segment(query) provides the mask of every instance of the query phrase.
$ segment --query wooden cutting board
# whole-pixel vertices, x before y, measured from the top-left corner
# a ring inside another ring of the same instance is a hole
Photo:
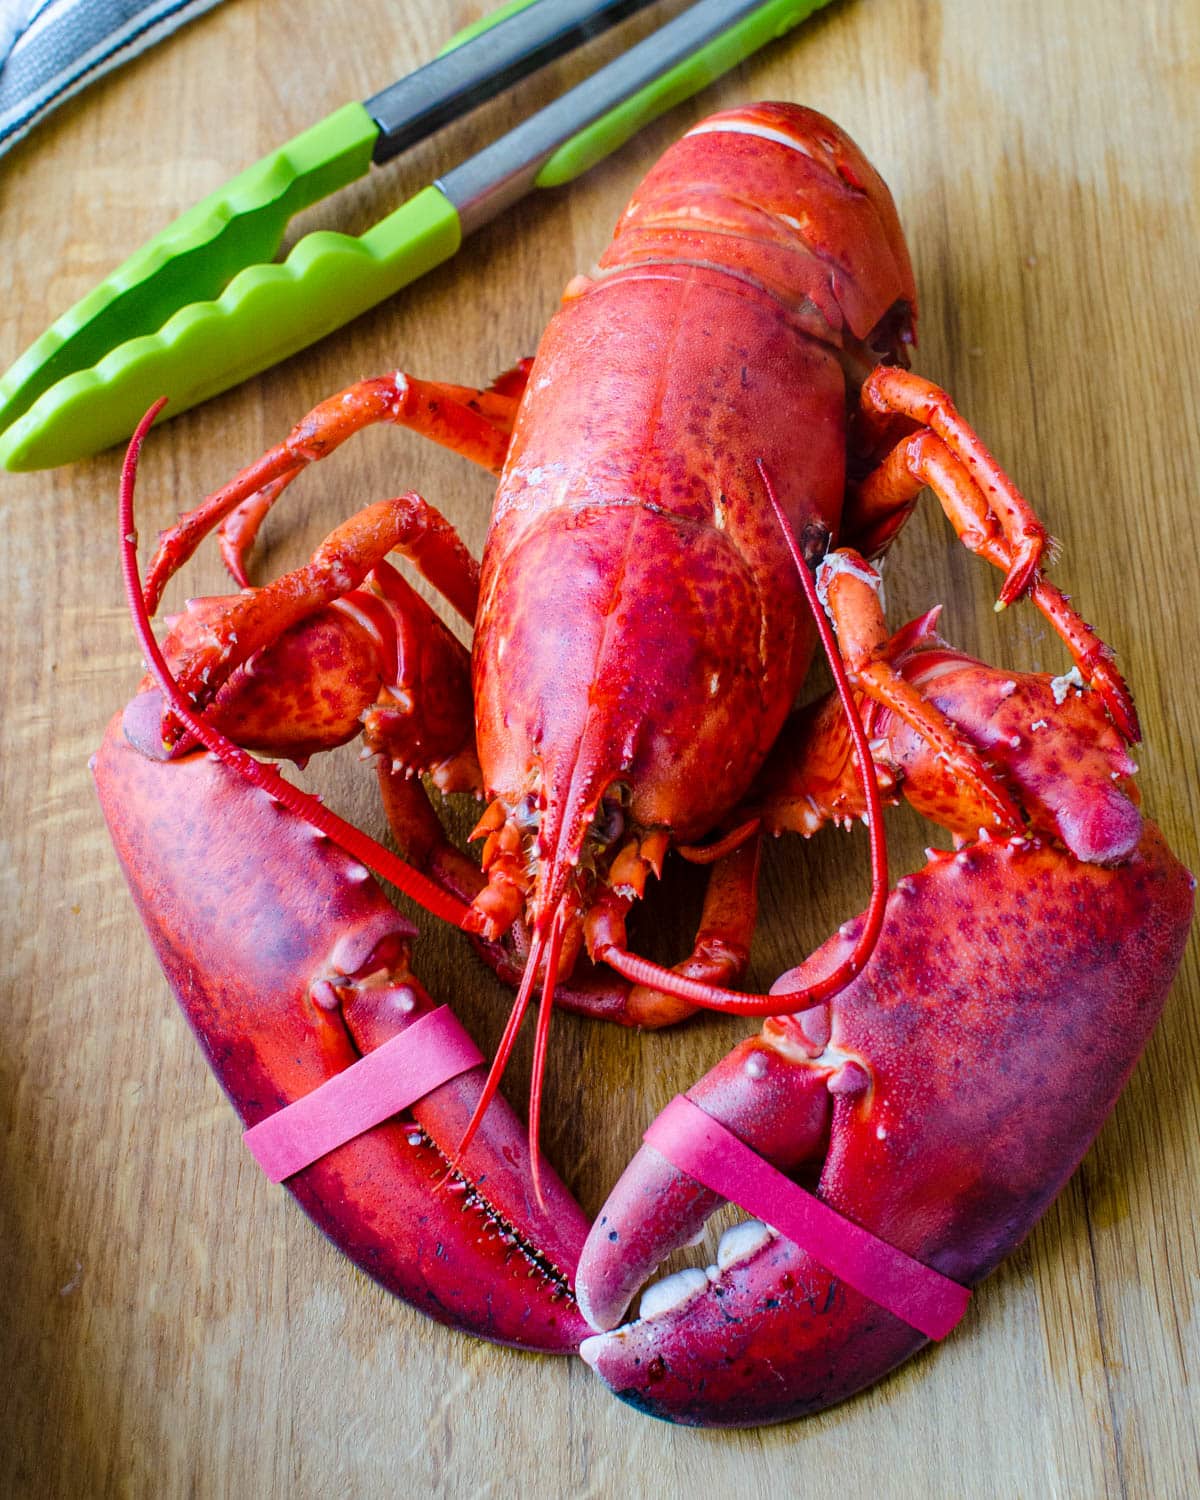
[[[675,1430],[615,1402],[582,1364],[504,1352],[428,1324],[356,1272],[256,1170],[149,953],[97,816],[85,764],[108,715],[131,692],[139,667],[121,601],[114,539],[117,454],[0,483],[4,629],[2,1118],[0,1492],[13,1495],[658,1495],[1181,1496],[1200,1493],[1197,1446],[1198,978],[1194,945],[1156,1037],[1084,1166],[1027,1243],[981,1290],[959,1334],[860,1399],[805,1424],[738,1435]],[[922,301],[920,368],[948,386],[1064,542],[1057,576],[1120,651],[1143,711],[1142,793],[1182,858],[1197,865],[1197,512],[1196,101],[1200,88],[1200,19],[1194,7],[1157,4],[845,0],[643,134],[570,190],[529,200],[473,240],[452,263],[316,348],[156,432],[142,465],[143,536],[228,476],[326,392],[388,367],[476,383],[531,351],[565,281],[595,258],[631,188],[670,140],[711,109],[758,97],[801,99],[835,116],[864,145],[893,188],[910,239]],[[366,95],[429,57],[481,4],[230,1],[71,103],[0,165],[0,366],[180,209],[345,100]],[[554,1034],[545,1141],[587,1209],[594,1213],[650,1117],[749,1028],[707,1019],[671,1035],[621,1035],[563,1017]],[[352,506],[417,485],[480,547],[491,497],[486,476],[405,434],[372,432],[298,487],[270,524],[259,576],[295,562]],[[994,616],[995,577],[961,551],[933,505],[923,507],[892,555],[888,606],[896,622],[944,599],[946,631],[968,650],[1015,666],[1064,669],[1061,649],[1028,607]],[[865,841],[832,833],[770,851],[753,977],[765,984],[862,904]],[[580,74],[572,59],[304,220],[356,230]],[[485,1049],[496,1043],[506,997],[454,938],[425,921],[420,968],[433,993],[456,1004]],[[321,775],[332,801],[377,832],[382,818],[351,753]],[[679,952],[699,895],[687,884],[648,940],[664,958]],[[903,813],[890,819],[897,867],[916,865],[929,832]],[[186,575],[189,593],[224,587],[209,552]],[[528,1040],[506,1085],[518,1103],[528,1082]]]

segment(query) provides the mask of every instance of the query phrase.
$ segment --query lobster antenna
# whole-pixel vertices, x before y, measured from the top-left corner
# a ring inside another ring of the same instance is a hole
[[[541,1106],[551,1018],[560,957],[566,925],[566,902],[564,897],[555,909],[551,924],[534,1046],[528,1118],[528,1126],[532,1181],[538,1207],[545,1209],[541,1188],[539,1140]]]
[[[134,522],[134,494],[139,454],[147,432],[167,400],[161,397],[142,418],[129,443],[121,474],[119,519],[122,571],[129,608],[137,638],[168,707],[193,736],[224,764],[316,827],[353,857],[384,878],[431,913],[462,928],[470,909],[379,843],[323,806],[316,798],[285,779],[275,766],[260,762],[192,711],[172,674],[151,627],[137,563],[137,534]]]
[[[866,803],[872,870],[872,895],[863,926],[851,953],[829,974],[811,986],[762,996],[706,985],[646,960],[614,945],[598,949],[596,954],[625,978],[682,998],[701,1008],[754,1016],[792,1013],[812,1007],[844,989],[866,967],[882,930],[888,895],[888,861],[878,780],[870,749],[832,629],[819,600],[814,583],[761,459],[755,461],[794,563],[824,649],[854,744],[858,771]]]
[[[542,954],[546,950],[546,980],[544,984],[534,1061],[534,1080],[529,1098],[529,1149],[532,1177],[538,1204],[543,1206],[537,1167],[537,1118],[541,1105],[541,1079],[539,1071],[546,1063],[546,1033],[549,1029],[549,1019],[565,924],[560,902],[548,924],[540,924],[535,931],[516,996],[480,1096],[450,1165],[451,1172],[456,1172],[487,1112],[502,1079],[531,999]]]

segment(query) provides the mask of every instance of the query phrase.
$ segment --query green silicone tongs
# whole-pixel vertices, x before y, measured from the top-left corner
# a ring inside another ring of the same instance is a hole
[[[439,60],[365,103],[348,104],[244,172],[156,236],[43,334],[0,380],[0,464],[12,471],[44,468],[78,460],[126,439],[151,403],[165,393],[172,416],[228,388],[327,335],[453,255],[465,237],[535,188],[564,185],[616,149],[644,125],[699,90],[820,7],[824,0],[700,0],[628,51],[402,205],[359,237],[322,230],[301,237],[283,262],[272,262],[291,217],[470,107],[648,0],[514,0],[454,39]]]

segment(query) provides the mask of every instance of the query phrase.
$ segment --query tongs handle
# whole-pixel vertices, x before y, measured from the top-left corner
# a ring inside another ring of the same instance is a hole
[[[125,439],[152,402],[166,392],[174,416],[299,351],[383,300],[456,253],[463,233],[455,205],[436,187],[426,188],[359,237],[323,230],[301,237],[283,263],[246,264],[252,257],[273,255],[290,216],[366,171],[379,128],[361,104],[350,104],[293,140],[186,214],[130,259],[39,339],[0,382],[0,425],[12,421],[0,439],[0,464],[11,470],[37,469],[75,461]],[[637,131],[806,18],[828,0],[767,0],[761,6],[573,136],[548,159],[537,173],[536,186],[556,186],[571,180],[628,140]],[[507,6],[486,21],[494,24],[519,6]],[[181,306],[180,277],[191,300]],[[54,382],[55,366],[73,371]]]
[[[195,308],[209,306],[244,268],[263,269],[254,262],[272,262],[291,217],[366,173],[379,129],[359,102],[343,107],[223,185],[152,238],[57,320],[10,368],[0,385],[0,460],[8,469],[35,469],[75,460],[128,435],[133,426],[105,421],[99,390],[119,391],[120,372],[132,368],[143,350],[143,335],[155,335]],[[72,415],[88,410],[77,442],[66,441]]]

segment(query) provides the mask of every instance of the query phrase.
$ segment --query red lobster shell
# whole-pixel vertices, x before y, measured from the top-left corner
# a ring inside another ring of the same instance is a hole
[[[1137,807],[1126,744],[1138,738],[1134,705],[1105,645],[1043,574],[1049,539],[1030,507],[942,392],[906,372],[916,292],[888,190],[846,135],[813,111],[772,103],[723,113],[689,131],[642,184],[594,273],[572,282],[535,358],[482,391],[391,375],[342,392],[164,536],[146,590],[152,608],[172,573],[218,522],[235,576],[263,516],[298,472],[370,421],[412,426],[502,475],[481,575],[443,519],[417,494],[376,503],[338,528],[306,567],[262,589],[192,604],[171,633],[158,682],[112,723],[95,766],[101,801],[143,919],[202,1048],[247,1124],[269,1117],[427,1015],[432,1004],[408,967],[413,935],[360,863],[309,827],[289,794],[222,740],[300,761],[363,730],[401,851],[425,873],[413,893],[474,933],[480,952],[521,991],[492,1077],[473,1067],[303,1168],[289,1183],[302,1205],[358,1264],[430,1315],[485,1337],[560,1352],[619,1322],[633,1292],[665,1254],[691,1238],[723,1199],[647,1143],[591,1227],[493,1090],[534,987],[542,989],[535,1072],[545,1063],[551,1000],[626,1024],[666,1024],[700,1004],[774,1017],[691,1090],[691,1102],[869,1238],[969,1287],[1029,1232],[1101,1126],[1160,1012],[1190,927],[1194,882]],[[681,1274],[635,1323],[586,1339],[583,1355],[620,1395],[658,1416],[722,1426],[778,1421],[819,1409],[871,1383],[924,1342],[923,1333],[789,1239],[754,1226],[728,1239],[717,1266]],[[857,817],[878,806],[876,784],[954,831],[958,852],[938,853],[761,998],[731,991],[748,962],[760,837]],[[1030,597],[1076,661],[1066,678],[996,672],[937,641],[932,614],[888,638],[873,568],[928,484],[967,547],[1006,573],[1000,603]],[[625,948],[625,915],[671,847],[714,868],[696,951],[672,972],[640,961]],[[850,728],[833,699],[791,715],[816,640],[804,567],[826,553],[816,584],[838,635]],[[483,874],[445,841],[416,774],[485,796]],[[400,550],[476,625],[471,697],[463,648],[384,559]],[[361,853],[409,890],[396,860]]]

